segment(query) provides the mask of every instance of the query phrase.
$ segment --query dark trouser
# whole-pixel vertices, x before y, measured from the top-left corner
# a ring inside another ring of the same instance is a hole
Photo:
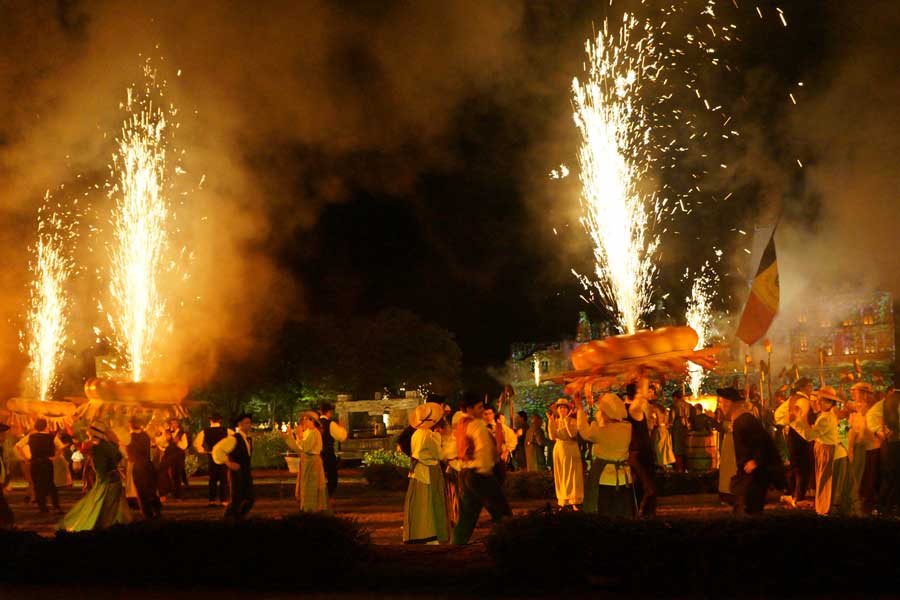
[[[793,494],[794,502],[801,502],[805,497],[814,473],[814,458],[812,448],[812,444],[804,439],[792,429],[790,429],[787,442],[789,452],[794,485]]]
[[[880,509],[885,514],[900,514],[900,441],[884,442],[881,449],[881,482],[879,500]]]
[[[48,459],[33,459],[31,462],[31,476],[34,483],[35,497],[37,503],[40,511],[47,512],[46,500],[49,495],[55,509],[59,510],[59,503],[58,492],[54,482],[54,474],[52,461]]]
[[[227,486],[228,482],[228,470],[226,465],[220,465],[215,463],[210,455],[208,458],[208,474],[209,478],[208,487],[208,498],[209,502],[223,502],[227,499],[228,490]]]
[[[334,497],[334,494],[338,485],[338,462],[336,456],[332,453],[321,452],[321,456],[326,479],[326,488],[329,499]]]
[[[494,474],[485,475],[477,473],[474,469],[463,469],[460,473],[460,481],[459,520],[453,532],[452,543],[456,545],[463,545],[467,544],[473,532],[482,508],[486,508],[495,523],[504,518],[512,515],[510,507],[504,495],[499,481]]]
[[[597,485],[597,496],[598,500],[597,513],[602,516],[626,518],[631,518],[635,516],[635,502],[634,491],[631,485],[621,485],[617,487],[609,485]]]
[[[862,505],[862,510],[864,514],[870,514],[876,506],[878,498],[878,493],[880,482],[880,473],[881,469],[880,460],[881,448],[866,451],[866,461],[859,493]]]
[[[250,511],[255,501],[252,474],[249,469],[243,467],[236,471],[229,470],[229,485],[231,493],[231,500],[225,512],[225,520],[239,520],[244,518]]]
[[[158,480],[159,496],[166,496],[173,494],[176,498],[180,498],[181,494],[181,489],[185,476],[185,452],[179,448],[172,449],[170,445],[165,451],[159,466]]]
[[[763,469],[758,467],[752,474],[740,473],[732,479],[730,491],[735,497],[734,512],[735,516],[742,516],[763,513],[765,504],[766,494],[770,484],[770,477]]]
[[[3,483],[0,481],[0,529],[4,529],[11,528],[14,524],[14,516],[5,498],[3,490]]]
[[[152,462],[148,461],[133,462],[132,471],[132,478],[136,491],[139,505],[143,515],[147,519],[155,519],[161,517],[161,506],[159,498],[157,494],[156,479],[156,473]]]
[[[853,496],[849,473],[849,458],[845,456],[834,460],[833,466],[832,487],[832,499],[831,514],[842,515],[849,515],[853,514]]]
[[[650,517],[655,516],[657,504],[657,489],[655,477],[655,467],[652,455],[637,451],[630,451],[628,462],[634,477],[635,495],[639,504],[639,516]]]

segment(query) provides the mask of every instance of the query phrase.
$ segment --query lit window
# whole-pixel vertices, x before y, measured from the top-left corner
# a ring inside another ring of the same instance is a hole
[[[549,361],[545,360],[542,360],[540,364],[540,369],[542,373],[550,372],[549,371]]]
[[[858,344],[856,338],[851,338],[846,341],[844,348],[844,355],[854,355],[858,353]]]
[[[862,321],[863,325],[873,325],[875,321],[874,316],[871,310],[865,310]]]
[[[828,356],[833,356],[834,352],[834,344],[832,343],[825,348],[826,354]]]
[[[808,351],[808,341],[807,336],[803,335],[805,336],[800,336],[799,341],[799,346],[800,352],[804,352],[804,353]]]
[[[866,338],[864,350],[866,354],[875,354],[877,351],[877,346],[875,338]]]
[[[852,317],[846,319],[842,321],[842,326],[847,327],[854,325],[854,321],[853,321]]]
[[[824,328],[828,328],[832,327],[832,324],[830,320],[826,318],[823,318],[820,322],[820,326]]]
[[[798,319],[798,322],[802,324],[807,322],[808,318],[806,313],[801,313]]]

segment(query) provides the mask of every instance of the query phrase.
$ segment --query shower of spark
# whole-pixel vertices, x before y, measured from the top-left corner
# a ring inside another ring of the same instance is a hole
[[[697,332],[699,339],[695,351],[706,347],[710,340],[713,330],[711,302],[715,292],[714,288],[719,280],[717,275],[708,261],[707,261],[693,280],[691,294],[687,299],[686,318],[687,324]],[[702,366],[689,362],[689,371],[690,387],[694,396],[699,396],[707,373]],[[689,279],[690,273],[686,272],[684,277]]]
[[[656,45],[652,27],[626,14],[618,31],[610,33],[607,21],[596,37],[585,44],[588,59],[586,80],[582,82],[575,78],[572,85],[575,123],[582,139],[578,155],[582,188],[580,200],[583,211],[582,223],[593,244],[594,277],[576,274],[591,300],[600,304],[615,316],[619,329],[626,333],[635,333],[651,305],[652,284],[656,270],[653,259],[660,239],[652,230],[659,209],[654,192],[642,190],[642,181],[653,159],[648,116],[640,102],[640,90],[645,81],[653,79],[660,68],[656,63]]]
[[[170,203],[167,197],[168,187],[167,147],[169,123],[167,117],[175,117],[173,108],[165,111],[151,100],[158,89],[154,72],[147,66],[145,70],[147,85],[144,94],[136,94],[129,88],[125,108],[128,113],[117,140],[117,149],[111,168],[110,196],[115,202],[111,220],[113,239],[110,249],[110,266],[108,320],[113,334],[112,340],[133,381],[142,381],[146,376],[153,357],[157,334],[166,318],[166,303],[160,289],[170,237],[171,215]]]
[[[66,342],[70,303],[65,288],[65,284],[74,271],[74,264],[70,250],[67,246],[74,238],[74,222],[66,222],[61,214],[49,208],[50,197],[48,192],[38,213],[38,236],[30,249],[32,256],[29,265],[33,278],[29,286],[29,304],[26,322],[26,331],[20,334],[20,346],[29,358],[25,383],[24,395],[44,401],[51,399],[58,382],[57,368],[61,360]]]

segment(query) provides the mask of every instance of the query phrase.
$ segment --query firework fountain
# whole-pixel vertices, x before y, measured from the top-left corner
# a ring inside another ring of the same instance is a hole
[[[581,221],[594,246],[594,278],[576,273],[592,301],[601,303],[615,318],[621,332],[632,334],[636,332],[650,306],[655,268],[653,260],[659,239],[651,230],[658,208],[654,193],[641,190],[641,183],[653,158],[647,113],[640,106],[640,92],[645,80],[653,78],[659,70],[656,60],[656,45],[652,30],[627,13],[618,32],[611,33],[606,22],[596,38],[587,42],[588,68],[585,82],[574,79],[572,87],[575,107],[574,120],[581,137],[581,145],[578,155],[582,188],[581,201],[584,214]]]
[[[92,379],[85,383],[85,392],[90,401],[81,411],[88,416],[99,414],[119,402],[133,409],[164,406],[178,413],[188,389],[182,385],[151,382],[160,334],[170,327],[163,281],[178,262],[170,252],[174,227],[171,194],[170,173],[180,171],[180,167],[169,163],[173,154],[169,146],[172,133],[177,127],[175,107],[163,108],[164,83],[157,80],[156,73],[147,62],[144,68],[145,84],[141,90],[129,89],[122,108],[127,114],[116,141],[117,149],[110,168],[109,198],[114,202],[111,217],[112,238],[107,247],[109,255],[108,282],[108,302],[99,306],[105,314],[110,333],[108,338],[117,355],[116,380]]]
[[[124,109],[129,112],[117,140],[118,147],[111,169],[112,185],[109,192],[115,203],[112,216],[113,241],[110,246],[109,292],[110,302],[107,318],[112,334],[112,339],[131,381],[141,381],[146,378],[153,356],[157,333],[166,315],[166,304],[159,287],[170,239],[171,211],[168,199],[167,137],[169,124],[166,116],[174,116],[174,110],[164,111],[151,100],[155,76],[151,70],[144,72],[148,83],[144,94],[136,96],[130,88]]]
[[[43,417],[57,425],[68,423],[76,407],[69,402],[55,400],[55,393],[58,382],[58,370],[68,339],[67,329],[71,305],[66,286],[75,269],[71,248],[76,236],[77,219],[58,204],[53,205],[48,191],[38,212],[36,241],[30,246],[31,257],[29,267],[32,277],[28,290],[28,305],[25,330],[20,332],[20,349],[29,359],[23,383],[23,397],[13,398],[7,404],[15,422],[24,430],[30,428],[35,417]]]
[[[687,304],[685,317],[687,324],[697,332],[698,340],[695,350],[700,350],[708,345],[712,332],[712,319],[711,302],[714,292],[714,286],[718,281],[718,277],[708,261],[702,267],[699,273],[693,280],[691,294],[686,300]],[[703,383],[706,377],[705,368],[691,361],[688,366],[690,387],[693,395],[699,398]],[[686,272],[685,276],[686,280],[690,275]]]

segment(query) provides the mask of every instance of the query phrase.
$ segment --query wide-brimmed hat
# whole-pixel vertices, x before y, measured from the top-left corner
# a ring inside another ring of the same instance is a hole
[[[744,398],[741,394],[736,388],[732,387],[727,387],[725,388],[718,388],[716,391],[717,396],[730,401],[735,402],[743,402]]]
[[[873,389],[871,385],[867,382],[857,382],[849,389],[854,390],[863,391],[869,393],[873,393]]]
[[[567,407],[571,410],[573,407],[571,402],[566,398],[559,398],[552,404],[548,407],[551,412],[555,412],[558,407],[563,406]]]
[[[433,402],[426,402],[426,403],[415,407],[411,416],[410,425],[417,429],[432,429],[444,416],[444,412],[443,408],[440,404]]]
[[[90,424],[89,429],[92,437],[100,439],[106,440],[108,436],[108,428],[106,424],[101,421],[95,421]]]
[[[841,402],[841,400],[838,396],[836,390],[831,386],[822,386],[817,392],[818,397],[821,399],[825,399],[829,400],[833,402]]]
[[[627,413],[627,410],[624,403],[616,394],[610,393],[605,393],[600,398],[598,402],[598,407],[601,412],[608,417],[615,420],[621,420],[625,418]]]

